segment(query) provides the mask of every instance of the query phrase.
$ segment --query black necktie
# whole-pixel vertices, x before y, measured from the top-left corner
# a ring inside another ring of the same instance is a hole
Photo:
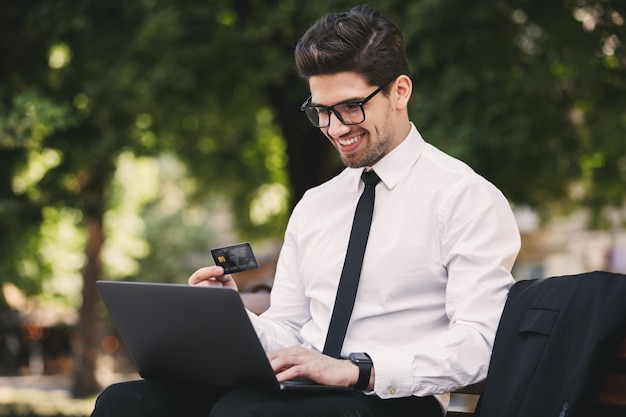
[[[332,357],[339,358],[350,318],[352,313],[362,267],[363,260],[369,234],[374,207],[375,193],[375,186],[381,180],[374,171],[364,171],[361,178],[365,184],[365,188],[358,202],[355,213],[347,251],[330,322],[323,353]]]

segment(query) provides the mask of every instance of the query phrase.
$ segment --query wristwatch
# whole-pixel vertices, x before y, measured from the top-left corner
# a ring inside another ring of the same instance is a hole
[[[349,353],[349,360],[353,363],[357,365],[359,369],[359,376],[357,382],[353,387],[356,390],[365,390],[368,388],[370,379],[371,372],[373,365],[372,361],[368,354],[363,352],[356,353]]]

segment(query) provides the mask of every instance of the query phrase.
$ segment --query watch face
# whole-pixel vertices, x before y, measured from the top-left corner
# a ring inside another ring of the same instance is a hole
[[[351,361],[358,362],[362,362],[360,361],[366,362],[370,362],[371,360],[369,356],[365,353],[357,352],[359,353],[350,353],[349,358]]]

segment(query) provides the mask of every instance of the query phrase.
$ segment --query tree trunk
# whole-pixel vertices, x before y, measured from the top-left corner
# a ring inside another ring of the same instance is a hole
[[[98,296],[95,282],[102,277],[103,267],[101,256],[104,241],[103,224],[103,217],[101,213],[97,215],[87,216],[86,223],[87,234],[86,255],[86,265],[83,272],[83,278],[82,305],[80,311],[80,318],[74,342],[75,356],[74,365],[75,363],[73,387],[73,395],[77,398],[84,398],[95,394],[101,389],[96,377],[96,368],[101,336],[101,321],[98,317],[96,311]]]

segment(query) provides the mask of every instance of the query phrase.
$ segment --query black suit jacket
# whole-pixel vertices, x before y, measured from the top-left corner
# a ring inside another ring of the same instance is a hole
[[[480,400],[476,416],[484,417],[572,417],[589,415],[594,399],[601,384],[600,377],[604,367],[611,359],[626,329],[626,275],[603,272],[592,272],[583,274],[517,282],[510,291],[497,332],[484,392]]]

